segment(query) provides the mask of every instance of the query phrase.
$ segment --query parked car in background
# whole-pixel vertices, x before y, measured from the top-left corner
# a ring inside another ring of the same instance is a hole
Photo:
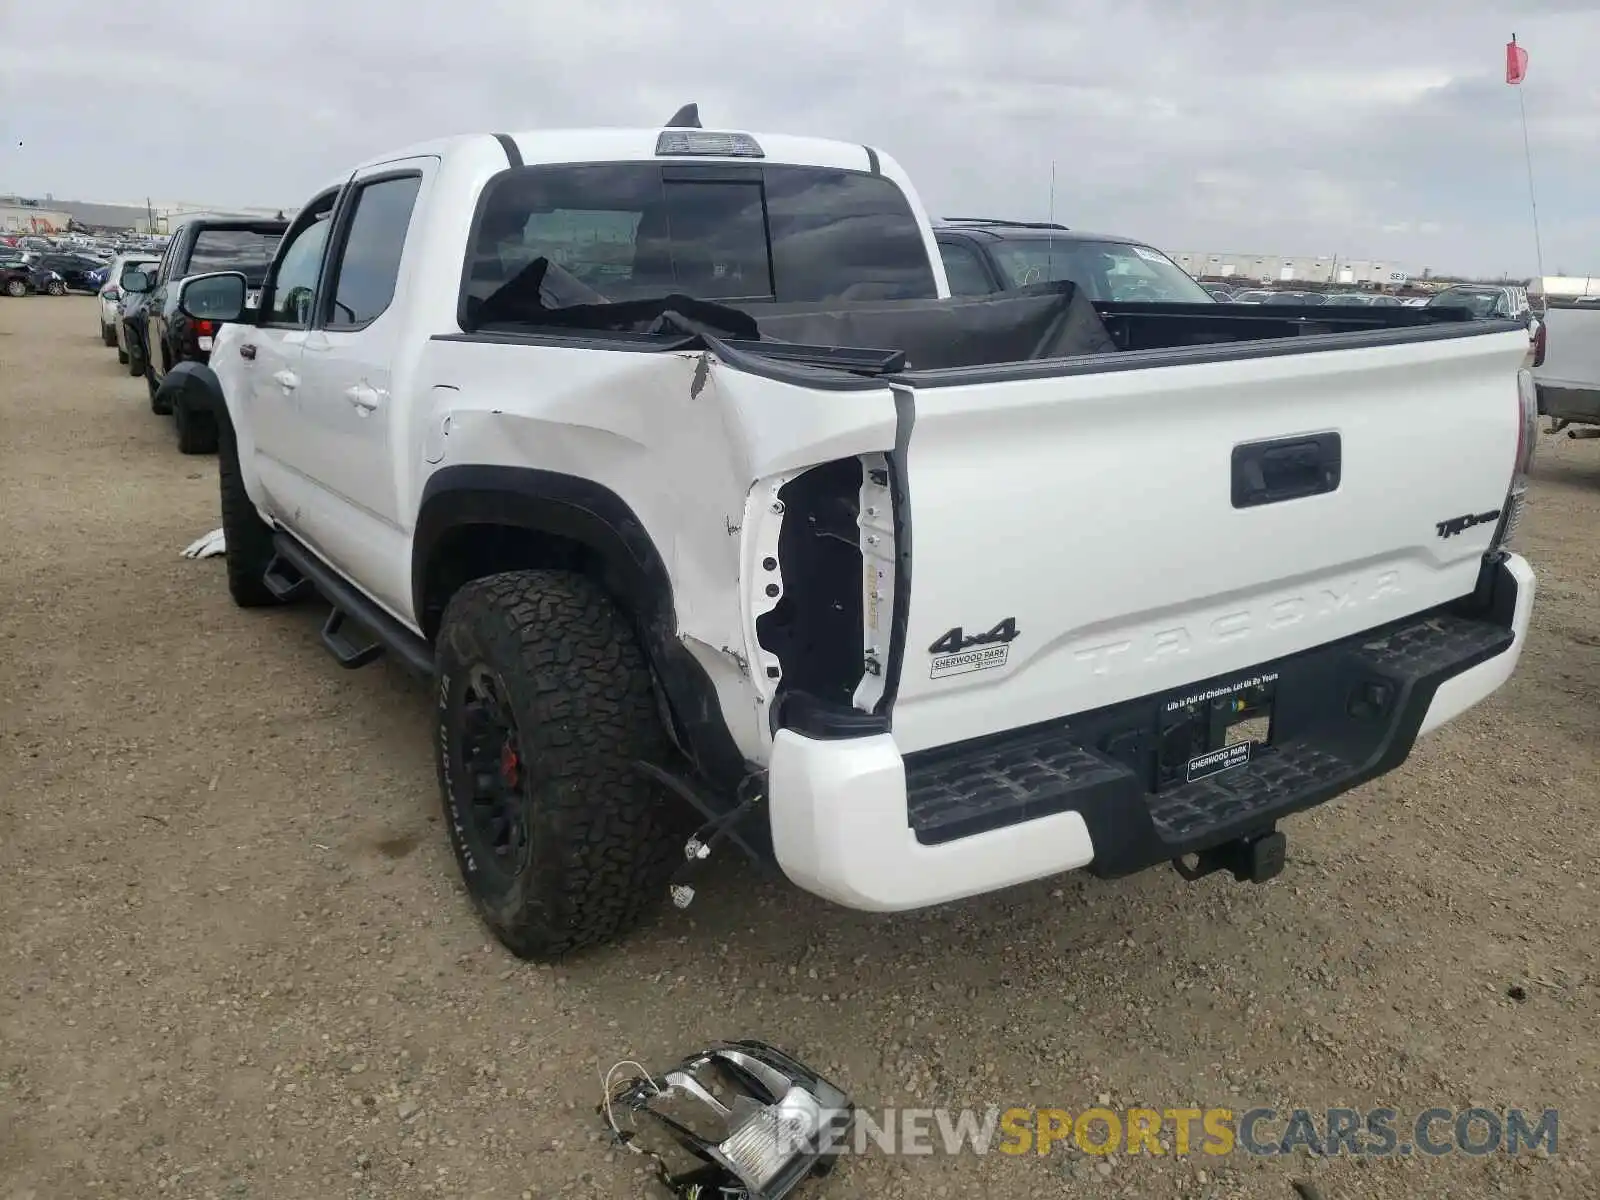
[[[1525,288],[1497,285],[1456,285],[1436,294],[1425,303],[1430,308],[1465,308],[1477,319],[1507,319],[1520,321],[1528,331],[1530,346],[1530,366],[1537,367],[1543,363],[1547,354],[1549,332],[1547,324],[1534,314]]]
[[[1535,377],[1538,411],[1551,419],[1550,433],[1566,430],[1570,438],[1600,438],[1600,297],[1547,298],[1544,326],[1556,328],[1557,355],[1543,358],[1536,364]]]
[[[40,255],[42,265],[60,276],[63,284],[63,291],[97,292],[98,286],[91,277],[105,265],[104,261],[82,253],[45,252]]]
[[[1247,304],[1313,306],[1321,306],[1328,302],[1328,297],[1321,293],[1292,290],[1282,290],[1261,288],[1242,291],[1234,295],[1233,302]]]
[[[178,285],[188,276],[223,271],[238,271],[245,276],[253,295],[260,286],[288,222],[277,220],[196,219],[178,227],[154,271],[132,271],[124,279],[123,290],[149,294],[149,300],[125,320],[136,324],[152,411],[175,416],[180,450],[185,453],[214,453],[216,446],[216,429],[210,413],[196,410],[187,390],[179,388],[172,394],[163,394],[162,385],[169,372],[183,363],[207,363],[218,322],[191,318],[177,307]]]
[[[33,273],[30,267],[18,257],[0,258],[0,291],[11,297],[24,297],[36,290]]]
[[[934,224],[935,235],[954,296],[984,295],[1043,283],[1069,280],[1077,284],[1091,300],[1123,302],[1216,303],[1211,294],[1160,251],[1128,238],[1075,231],[1059,225],[977,218],[952,218]]]
[[[1226,286],[1218,284],[1202,284],[1201,286],[1218,301],[1226,303],[1233,301],[1233,291]]]
[[[143,312],[151,294],[129,291],[127,287],[127,274],[141,270],[135,266],[123,276],[115,323],[119,362],[127,365],[131,376],[143,376],[146,371]],[[148,264],[142,270],[149,272]]]
[[[106,346],[115,347],[119,345],[117,330],[120,306],[123,294],[121,284],[123,275],[128,271],[140,267],[151,266],[159,263],[159,257],[145,253],[123,253],[117,255],[102,272],[102,281],[98,294],[100,303],[99,322],[101,339]],[[119,354],[120,361],[126,361],[125,357]]]
[[[1331,293],[1325,295],[1325,302],[1330,305],[1358,305],[1388,307],[1396,307],[1401,305],[1399,298],[1389,294],[1372,292],[1354,292],[1350,293]]]
[[[0,287],[8,296],[19,297],[35,294],[63,295],[66,291],[66,283],[58,273],[44,265],[39,254],[32,252],[12,253],[0,257]]]
[[[1458,285],[1437,293],[1426,302],[1429,307],[1463,307],[1469,309],[1475,317],[1484,318],[1517,319],[1532,310],[1529,306],[1518,304],[1513,288],[1492,285]]]

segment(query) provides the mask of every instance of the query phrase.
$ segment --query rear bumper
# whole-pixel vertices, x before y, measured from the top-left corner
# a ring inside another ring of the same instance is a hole
[[[1600,423],[1600,385],[1590,386],[1566,384],[1544,384],[1536,382],[1537,410],[1539,414],[1581,423]]]
[[[1152,775],[1138,737],[1157,726],[1162,697],[1150,697],[1079,717],[904,758],[890,733],[828,741],[781,729],[775,739],[768,777],[773,848],[780,867],[800,887],[846,906],[869,911],[899,911],[947,902],[1080,868],[1113,878],[1266,830],[1283,817],[1326,801],[1402,764],[1418,736],[1443,724],[1493,693],[1514,671],[1526,636],[1534,594],[1534,573],[1523,558],[1510,556],[1486,568],[1473,608],[1430,613],[1256,669],[1278,673],[1280,697],[1272,746],[1241,767],[1159,793],[1146,790]],[[1357,688],[1365,698],[1376,685],[1387,698],[1377,712],[1347,699]]]

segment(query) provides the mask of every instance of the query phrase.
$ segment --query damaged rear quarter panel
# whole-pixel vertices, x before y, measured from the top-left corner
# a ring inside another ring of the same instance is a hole
[[[408,455],[417,472],[407,511],[414,513],[431,472],[463,464],[538,468],[600,483],[625,501],[649,535],[672,577],[677,636],[706,670],[715,685],[729,731],[746,757],[764,763],[770,741],[764,714],[770,692],[755,676],[760,652],[753,639],[752,583],[747,563],[777,532],[750,520],[769,521],[773,482],[830,459],[893,449],[896,410],[888,387],[837,391],[814,388],[742,372],[705,353],[617,351],[495,341],[433,340],[413,393],[420,406],[407,421]]]

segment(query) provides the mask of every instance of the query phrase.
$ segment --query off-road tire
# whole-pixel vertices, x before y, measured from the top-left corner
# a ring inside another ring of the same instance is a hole
[[[218,448],[217,422],[208,411],[198,411],[180,394],[171,402],[171,409],[174,414],[179,451],[186,455],[203,455],[216,453]]]
[[[127,366],[131,377],[147,376],[148,372],[147,361],[141,347],[130,334],[129,341],[128,361]],[[166,415],[170,410],[164,408],[156,409],[152,395],[152,410],[161,415]]]
[[[117,344],[115,331],[113,327],[107,325],[102,323],[100,329],[100,334],[103,345],[109,347],[113,347]]]
[[[275,554],[272,530],[259,516],[245,489],[240,466],[238,449],[230,421],[218,420],[218,454],[221,520],[225,542],[224,554],[229,592],[235,605],[241,608],[275,607],[282,602],[265,586],[264,575]]]
[[[437,638],[436,762],[450,840],[469,893],[482,918],[499,940],[520,958],[548,961],[618,937],[660,903],[693,821],[683,804],[635,770],[636,760],[666,765],[670,753],[649,671],[632,624],[598,584],[579,574],[543,570],[506,573],[469,582],[450,600]],[[514,723],[519,763],[516,795],[529,844],[524,865],[506,877],[478,862],[468,833],[472,795],[466,755],[466,692],[478,668],[488,671]]]

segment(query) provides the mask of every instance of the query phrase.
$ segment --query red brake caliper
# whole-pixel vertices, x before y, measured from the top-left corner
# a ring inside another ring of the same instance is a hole
[[[511,788],[518,785],[520,763],[518,755],[512,742],[509,738],[503,743],[500,759],[500,772],[504,783]]]

